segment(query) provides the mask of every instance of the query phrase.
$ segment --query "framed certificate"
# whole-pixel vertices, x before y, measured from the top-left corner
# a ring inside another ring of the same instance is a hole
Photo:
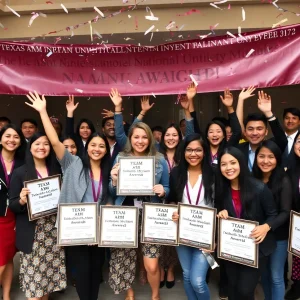
[[[45,178],[34,180],[24,182],[24,187],[30,189],[30,194],[27,195],[27,204],[29,220],[31,221],[47,216],[52,215],[57,213],[57,209],[61,188],[61,175],[56,175]]]
[[[214,251],[215,245],[216,219],[216,209],[180,203],[179,206],[179,214],[178,237],[178,243],[183,245],[210,250]]]
[[[178,239],[178,227],[177,223],[172,220],[173,212],[178,212],[178,205],[169,205],[153,203],[144,203],[143,206],[142,231],[141,240],[142,243],[157,244],[167,245],[174,246],[178,245],[177,237]]]
[[[244,220],[233,218],[228,218],[227,220],[223,219],[219,219],[218,244],[218,257],[222,259],[231,261],[240,264],[246,265],[250,267],[258,268],[258,246],[250,236],[251,232],[259,223],[254,221]]]
[[[294,255],[300,258],[300,213],[294,212],[296,211],[291,211],[290,216],[289,238],[288,247],[288,251]]]
[[[99,247],[105,247],[128,248],[138,248],[138,238],[139,210],[137,207],[115,206],[100,206],[99,229]]]
[[[74,203],[69,204],[59,204],[58,209],[58,218],[57,245],[62,246],[89,245],[98,244],[98,207],[97,203]]]
[[[119,157],[119,162],[120,166],[119,171],[117,187],[117,195],[135,196],[136,195],[141,196],[146,195],[155,195],[153,188],[155,184],[155,157],[137,157],[132,156],[128,157]]]

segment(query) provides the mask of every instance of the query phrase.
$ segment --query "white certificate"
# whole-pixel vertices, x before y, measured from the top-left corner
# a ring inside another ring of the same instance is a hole
[[[120,167],[119,170],[117,190],[117,195],[136,195],[140,196],[145,195],[154,195],[153,188],[155,184],[155,157],[134,157],[120,157],[119,160]]]
[[[138,248],[138,226],[139,210],[137,207],[115,206],[101,206],[100,210],[99,227],[99,247],[105,247],[128,248]]]
[[[30,221],[38,219],[45,216],[51,215],[57,213],[57,209],[61,188],[61,175],[51,176],[46,178],[28,181],[24,182],[24,186],[30,190],[30,194],[27,197],[27,203],[29,219]]]
[[[259,223],[254,221],[244,220],[233,218],[228,218],[227,220],[223,219],[219,219],[218,249],[218,257],[226,260],[256,268],[258,268],[258,246],[250,236],[251,232]]]
[[[87,245],[98,244],[98,207],[97,203],[80,203],[76,204],[59,204],[58,209],[58,225],[57,244],[60,246]]]
[[[291,211],[290,216],[290,221],[289,238],[288,251],[294,255],[300,258],[300,214],[294,211]]]
[[[173,213],[178,211],[178,205],[170,205],[151,203],[144,203],[143,213],[142,228],[142,243],[157,244],[178,246],[178,227],[177,223],[172,220]]]
[[[215,246],[215,240],[216,218],[216,209],[197,206],[185,204],[179,204],[179,218],[178,239],[178,243],[184,245],[199,248],[210,250],[214,250]]]

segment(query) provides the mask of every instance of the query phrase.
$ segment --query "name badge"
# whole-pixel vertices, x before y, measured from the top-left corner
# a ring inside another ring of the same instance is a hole
[[[213,162],[213,164],[218,164],[218,160],[216,159],[214,159]]]
[[[137,200],[139,199],[134,199],[134,206],[140,209],[143,209],[143,201]]]

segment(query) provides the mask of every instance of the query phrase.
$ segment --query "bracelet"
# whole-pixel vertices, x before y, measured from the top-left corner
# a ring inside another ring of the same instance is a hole
[[[115,113],[122,113],[122,111],[115,111]]]
[[[140,115],[145,116],[144,114],[140,113]]]
[[[272,116],[265,119],[269,120],[275,117],[273,113]]]

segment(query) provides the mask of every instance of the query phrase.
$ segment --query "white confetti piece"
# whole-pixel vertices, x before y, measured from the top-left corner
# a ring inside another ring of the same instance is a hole
[[[185,24],[184,24],[177,30],[180,31],[185,27]]]
[[[128,83],[131,87],[132,86],[134,85],[132,84],[131,83],[128,79]]]
[[[6,27],[1,23],[0,22],[0,27],[4,29]]]
[[[199,36],[201,40],[206,38],[213,33],[210,32],[209,34],[205,35],[201,35]]]
[[[166,27],[167,31],[168,30],[172,29],[175,25],[175,21],[173,21],[169,23]]]
[[[236,36],[235,36],[230,32],[228,31],[225,33],[233,38],[236,38]]]
[[[66,13],[68,14],[68,10],[67,9],[64,5],[65,4],[61,4],[61,6]]]
[[[245,57],[247,58],[251,56],[253,53],[254,52],[256,51],[253,49],[251,49]]]
[[[224,10],[213,3],[210,3],[211,6],[220,10]]]
[[[128,14],[128,18],[131,18],[133,16],[129,15]]]
[[[100,10],[95,6],[94,5],[94,10],[102,17],[104,18],[105,17],[102,11]]]
[[[212,26],[210,26],[210,30],[213,30],[220,24],[218,23]]]
[[[93,42],[93,30],[92,26],[91,21],[88,21],[89,25],[90,31],[91,42]]]
[[[126,41],[131,40],[135,40],[129,37],[127,37],[123,39]]]
[[[238,29],[238,33],[240,36],[241,32],[241,27],[239,25]]]
[[[155,99],[156,97],[156,96],[152,91],[152,95]]]
[[[286,19],[284,19],[280,21],[277,23],[273,24],[272,28],[274,28],[282,24],[283,23],[287,22],[288,21],[287,17]]]
[[[143,34],[146,35],[154,29],[156,27],[153,25]]]
[[[145,19],[152,21],[157,21],[160,19],[158,17],[152,16],[145,16]]]
[[[246,14],[244,9],[242,6],[242,21],[245,21],[246,19]]]
[[[192,81],[194,82],[195,86],[198,86],[198,83],[192,74],[189,75]]]
[[[247,41],[247,40],[242,34],[238,34],[239,37]]]
[[[152,40],[153,36],[153,32],[151,32],[150,43]]]
[[[54,53],[51,51],[49,52],[48,53],[46,56],[49,57]]]
[[[275,0],[275,1],[271,3],[277,8],[279,8],[277,4],[275,4],[279,1],[277,0]]]
[[[39,14],[37,13],[33,13],[33,16],[30,18],[28,27],[32,27],[31,26],[33,23],[35,19],[39,17]]]
[[[216,5],[226,3],[228,0],[220,0],[222,1],[214,2],[214,4],[218,4]]]
[[[7,5],[5,6],[14,14],[18,17],[21,17],[19,13],[18,13],[13,9],[9,6]]]
[[[94,29],[94,33],[100,38],[102,38],[102,36],[98,31]]]
[[[80,93],[83,93],[83,90],[81,89],[75,88],[75,92],[76,91]]]

